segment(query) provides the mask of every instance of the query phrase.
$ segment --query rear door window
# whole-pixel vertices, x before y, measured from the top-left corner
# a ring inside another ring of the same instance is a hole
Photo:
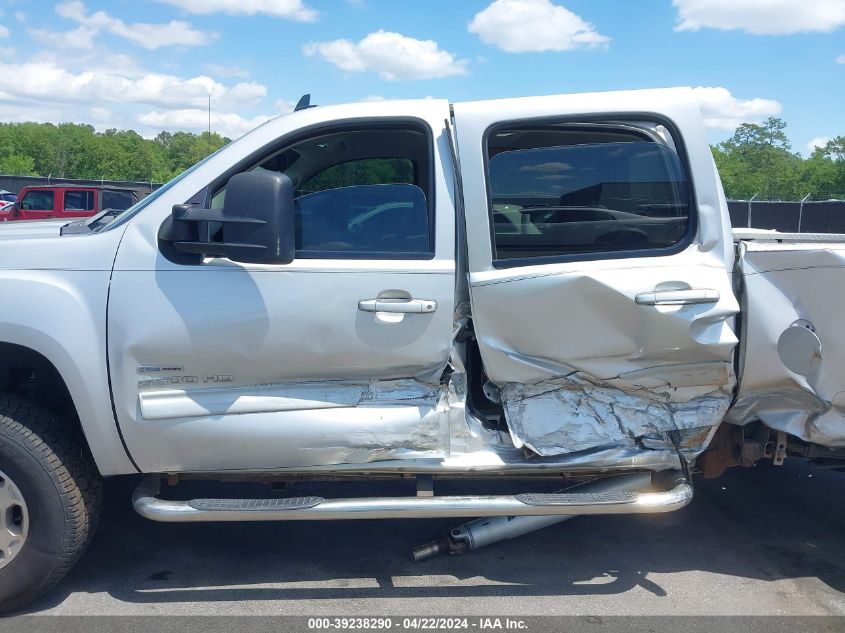
[[[603,253],[624,253],[634,256],[672,247],[685,239],[690,222],[690,189],[684,166],[673,148],[639,133],[574,134],[554,129],[508,129],[495,131],[488,144],[489,185],[496,260],[573,257]]]
[[[111,209],[122,210],[127,209],[133,205],[135,201],[132,193],[127,191],[101,191],[102,205],[101,204],[102,209]]]
[[[95,194],[93,190],[65,190],[64,195],[63,211],[93,211]]]

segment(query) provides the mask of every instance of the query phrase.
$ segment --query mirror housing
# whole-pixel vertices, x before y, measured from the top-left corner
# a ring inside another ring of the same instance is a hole
[[[233,175],[227,184],[223,209],[201,209],[186,204],[174,205],[171,215],[162,225],[158,237],[164,253],[168,258],[181,263],[200,263],[203,257],[224,257],[236,262],[264,264],[290,264],[295,256],[295,220],[293,186],[288,176],[274,172],[252,171]]]

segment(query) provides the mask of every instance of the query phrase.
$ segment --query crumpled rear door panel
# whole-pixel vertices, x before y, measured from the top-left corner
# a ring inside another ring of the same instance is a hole
[[[735,380],[731,356],[737,340],[729,324],[737,309],[727,274],[719,275],[713,268],[678,262],[676,268],[655,271],[642,260],[629,260],[624,265],[606,263],[602,269],[578,270],[490,284],[472,284],[475,325],[488,375],[501,389],[507,422],[514,443],[542,456],[560,455],[606,445],[667,447],[667,432],[678,431],[677,441],[686,448],[700,451],[730,406]],[[663,307],[637,305],[634,295],[667,276],[716,287],[725,299],[716,304]]]

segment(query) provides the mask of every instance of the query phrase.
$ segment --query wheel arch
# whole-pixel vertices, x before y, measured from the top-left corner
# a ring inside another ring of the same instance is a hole
[[[35,400],[57,414],[57,424],[77,424],[101,475],[123,474],[137,472],[123,445],[111,408],[103,409],[103,404],[110,403],[109,384],[90,384],[97,379],[87,380],[73,354],[58,341],[44,332],[25,326],[4,324],[4,340],[0,340],[0,392],[14,393]],[[93,397],[92,390],[102,390],[100,397]],[[101,362],[105,365],[105,357]]]

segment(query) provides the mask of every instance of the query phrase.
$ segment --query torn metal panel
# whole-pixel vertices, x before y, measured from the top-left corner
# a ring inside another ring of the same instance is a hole
[[[648,441],[653,449],[670,443],[666,434],[671,431],[684,431],[676,438],[685,452],[695,454],[703,450],[730,405],[733,379],[729,364],[717,364],[720,368],[699,374],[695,371],[687,373],[687,381],[695,383],[694,376],[721,376],[721,384],[673,386],[663,377],[662,386],[647,387],[627,380],[598,381],[579,373],[531,385],[507,384],[502,391],[507,419],[513,441],[517,447],[524,447],[541,456],[561,455],[604,446],[643,446]],[[655,383],[660,381],[660,374],[671,374],[671,368],[662,368],[662,372],[656,372],[649,378]]]
[[[845,330],[842,326],[842,298],[845,294],[845,243],[787,242],[754,241],[740,243],[740,267],[743,285],[743,346],[740,358],[740,383],[736,401],[725,419],[739,426],[758,419],[774,430],[783,431],[806,441],[830,447],[845,447],[845,353]]]

